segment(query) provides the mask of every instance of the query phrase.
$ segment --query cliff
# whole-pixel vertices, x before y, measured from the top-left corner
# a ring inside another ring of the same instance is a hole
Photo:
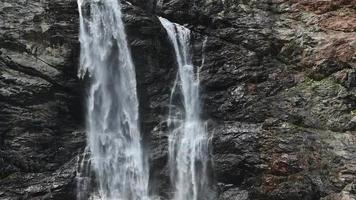
[[[356,198],[356,14],[356,1],[352,0],[288,0],[216,0],[129,0],[123,2],[124,19],[131,49],[136,68],[141,121],[145,149],[150,158],[152,191],[165,199],[169,194],[169,181],[167,169],[167,128],[165,123],[168,113],[169,94],[176,74],[174,53],[166,33],[156,16],[163,16],[171,21],[187,26],[193,33],[194,64],[201,67],[200,74],[204,107],[204,119],[208,121],[212,147],[213,174],[220,200],[351,200]],[[79,54],[77,5],[75,0],[27,1],[2,0],[0,8],[0,50],[0,199],[75,199],[77,161],[85,146],[85,110],[86,82],[77,78],[78,58]]]

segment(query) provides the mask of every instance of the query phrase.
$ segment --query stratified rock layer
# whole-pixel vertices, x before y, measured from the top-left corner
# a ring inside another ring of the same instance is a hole
[[[356,2],[351,0],[326,1],[244,0],[167,0],[161,1],[131,0],[124,3],[124,19],[136,68],[142,129],[146,151],[151,161],[151,191],[165,199],[171,195],[167,164],[167,133],[165,121],[167,119],[170,89],[176,76],[176,67],[174,53],[164,30],[156,16],[163,16],[171,21],[185,25],[193,31],[194,64],[201,67],[200,74],[204,105],[204,118],[208,120],[212,146],[213,171],[220,200],[351,200],[356,198],[356,53]],[[75,178],[77,159],[85,145],[84,123],[85,81],[79,81],[76,76],[79,51],[77,6],[75,0],[29,1],[4,0],[0,7],[0,38],[0,199],[75,199]]]

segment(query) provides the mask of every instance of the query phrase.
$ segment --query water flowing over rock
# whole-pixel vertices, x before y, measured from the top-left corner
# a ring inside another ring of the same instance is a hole
[[[88,0],[78,0],[80,17],[81,67],[79,71],[79,76],[83,77],[87,70],[91,78],[91,83],[87,108],[88,112],[87,121],[88,125],[88,143],[91,156],[91,163],[96,176],[95,177],[99,185],[97,197],[90,197],[94,199],[113,200],[117,199],[128,200],[132,199],[143,200],[148,199],[148,170],[146,162],[143,156],[141,144],[141,135],[139,125],[138,99],[137,98],[135,69],[128,46],[122,18],[120,1],[112,0],[108,0],[100,2]]]
[[[202,119],[207,125],[207,132],[211,139],[212,179],[216,188],[217,200],[352,200],[356,198],[356,102],[356,21],[356,0],[121,0],[122,21],[126,29],[127,42],[135,68],[138,109],[138,126],[141,131],[142,152],[147,156],[149,168],[149,192],[153,199],[172,200],[172,183],[170,179],[169,144],[170,129],[167,124],[171,94],[178,70],[176,54],[167,32],[160,22],[159,15],[190,30],[190,49],[192,57],[192,66],[201,66],[199,72]],[[93,75],[86,74],[83,79],[77,78],[80,54],[78,5],[76,0],[2,0],[0,4],[0,199],[13,200],[75,200],[77,195],[76,186],[78,177],[84,177],[81,182],[92,184],[93,179],[86,179],[87,173],[94,172],[93,168],[87,168],[91,152],[87,151],[86,119],[87,101],[91,85],[95,80]],[[175,111],[183,110],[178,116],[184,116],[183,101],[177,90],[173,103]],[[87,2],[83,9],[83,17],[88,18],[91,13]],[[104,0],[95,0],[102,4]]]
[[[166,30],[175,51],[178,67],[178,72],[177,77],[172,89],[170,104],[168,123],[168,128],[170,129],[169,142],[169,166],[172,183],[175,188],[173,200],[182,200],[189,199],[193,200],[204,199],[215,199],[209,180],[208,168],[210,160],[209,158],[208,137],[205,123],[201,119],[201,109],[199,85],[199,69],[195,70],[192,61],[192,56],[190,46],[190,30],[182,26],[173,23],[163,18],[159,18],[163,26]],[[177,96],[182,95],[182,110],[173,102],[177,102]]]

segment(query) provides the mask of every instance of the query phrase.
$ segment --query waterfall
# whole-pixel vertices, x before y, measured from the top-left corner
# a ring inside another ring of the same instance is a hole
[[[127,43],[124,25],[122,21],[121,6],[119,0],[78,0],[79,13],[80,17],[80,36],[81,50],[79,76],[82,77],[88,72],[91,82],[90,89],[87,101],[87,140],[90,153],[92,168],[95,173],[95,179],[97,183],[97,189],[90,199],[115,200],[148,200],[148,167],[142,151],[140,129],[139,130],[138,101],[136,87],[136,79],[135,70]]]
[[[199,74],[195,75],[194,68],[192,62],[192,55],[190,51],[190,30],[177,24],[172,23],[166,19],[160,17],[159,19],[166,30],[174,49],[178,66],[178,74],[172,90],[171,97],[168,121],[168,126],[170,131],[169,140],[169,163],[171,175],[171,180],[175,190],[173,196],[173,200],[199,200],[214,199],[209,182],[208,170],[207,170],[209,162],[208,139],[206,127],[205,123],[201,120],[201,109],[199,93]],[[180,92],[183,109],[176,108],[180,106],[174,104],[178,90]]]

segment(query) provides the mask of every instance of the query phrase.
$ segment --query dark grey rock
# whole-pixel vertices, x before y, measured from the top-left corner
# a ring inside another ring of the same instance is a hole
[[[167,163],[167,128],[166,123],[170,90],[176,74],[174,53],[166,34],[156,15],[162,16],[188,27],[193,31],[192,47],[194,54],[194,64],[201,67],[200,74],[204,107],[204,118],[209,121],[209,132],[212,138],[212,168],[219,200],[268,200],[336,200],[355,199],[355,151],[356,106],[355,51],[355,3],[349,0],[327,1],[217,0],[129,0],[123,2],[124,19],[131,49],[136,67],[141,121],[145,151],[150,160],[151,170],[151,191],[162,199],[167,199],[171,194]],[[84,126],[86,81],[79,81],[76,75],[79,51],[77,6],[75,0],[27,1],[4,0],[0,5],[0,22],[0,199],[75,199],[75,177],[77,166],[77,158],[83,151],[85,144]]]

